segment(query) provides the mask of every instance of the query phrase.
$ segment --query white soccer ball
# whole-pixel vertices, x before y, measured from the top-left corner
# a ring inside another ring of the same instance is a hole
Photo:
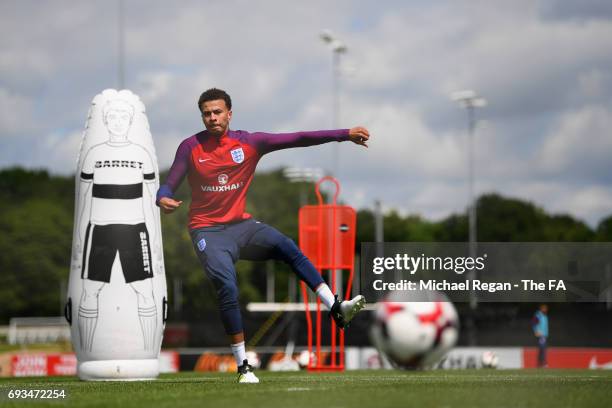
[[[314,366],[315,363],[316,365],[316,356],[314,352],[309,353],[308,350],[304,350],[297,356],[296,360],[300,366],[302,368],[306,368],[308,365],[310,360],[312,360]]]
[[[494,352],[490,351],[484,351],[482,354],[481,359],[481,363],[483,368],[497,368],[499,362],[499,358],[498,357]]]
[[[379,351],[385,355],[395,365],[402,368],[427,368],[432,366],[442,358],[456,343],[458,336],[459,321],[455,308],[446,298],[439,295],[438,300],[429,302],[404,302],[388,301],[380,302],[376,310],[374,322],[371,327],[370,333],[372,341]]]

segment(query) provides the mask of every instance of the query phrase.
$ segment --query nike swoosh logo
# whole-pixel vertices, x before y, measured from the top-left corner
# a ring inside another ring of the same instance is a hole
[[[589,363],[589,368],[592,369],[608,369],[612,368],[612,362],[602,363],[598,363],[598,359],[595,355],[594,357],[592,357]]]
[[[198,158],[199,162],[202,163],[206,161],[211,160],[210,158],[208,159],[204,159]]]

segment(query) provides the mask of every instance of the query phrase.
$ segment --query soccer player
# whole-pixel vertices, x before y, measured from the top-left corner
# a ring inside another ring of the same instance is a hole
[[[277,259],[286,262],[292,269],[317,295],[330,310],[330,316],[340,328],[344,328],[365,305],[365,298],[359,295],[348,301],[340,301],[334,295],[317,270],[296,245],[293,241],[272,227],[254,219],[245,210],[247,191],[252,180],[258,162],[263,155],[281,149],[310,146],[330,142],[351,141],[366,148],[369,137],[369,131],[361,126],[349,129],[277,134],[249,132],[229,129],[232,112],[231,97],[223,90],[213,88],[203,92],[198,101],[198,106],[206,129],[186,139],[180,144],[166,181],[157,192],[157,203],[165,213],[172,213],[183,203],[174,199],[173,195],[186,175],[191,189],[191,201],[189,215],[189,228],[195,251],[207,275],[216,288],[221,317],[226,332],[230,339],[232,351],[238,366],[238,382],[243,383],[259,383],[246,357],[243,326],[239,305],[236,273],[234,264],[238,259],[255,260]]]
[[[543,303],[535,313],[532,319],[532,327],[533,331],[538,343],[538,367],[542,368],[546,367],[547,361],[546,357],[547,339],[549,334],[548,325],[548,306]]]

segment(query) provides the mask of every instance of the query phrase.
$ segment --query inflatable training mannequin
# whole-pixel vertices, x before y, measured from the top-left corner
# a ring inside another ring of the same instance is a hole
[[[76,196],[71,268],[66,316],[71,326],[71,339],[78,358],[77,374],[82,380],[134,380],[156,378],[159,372],[158,360],[165,321],[167,298],[162,246],[159,210],[155,204],[155,195],[160,183],[154,147],[144,106],[138,97],[128,90],[107,89],[93,99],[83,135],[76,173]]]

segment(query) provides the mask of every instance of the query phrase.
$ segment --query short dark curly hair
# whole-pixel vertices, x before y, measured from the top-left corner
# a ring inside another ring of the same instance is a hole
[[[198,101],[198,108],[202,113],[202,109],[201,107],[203,102],[211,101],[216,100],[224,100],[228,110],[232,110],[232,106],[231,97],[225,91],[217,88],[210,88],[201,94]]]

